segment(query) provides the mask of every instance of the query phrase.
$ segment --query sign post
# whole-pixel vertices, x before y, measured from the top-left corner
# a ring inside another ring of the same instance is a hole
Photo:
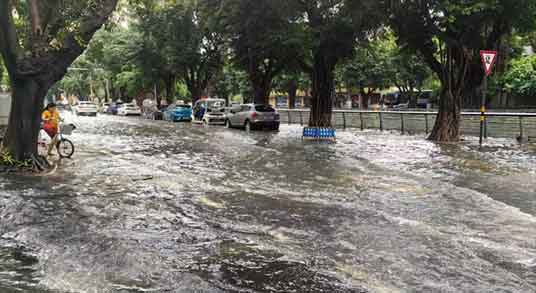
[[[486,124],[486,102],[487,88],[488,78],[491,74],[497,59],[497,51],[480,51],[480,53],[485,73],[483,84],[482,100],[481,104],[480,131],[480,138],[479,142],[481,148],[483,144],[484,131]]]

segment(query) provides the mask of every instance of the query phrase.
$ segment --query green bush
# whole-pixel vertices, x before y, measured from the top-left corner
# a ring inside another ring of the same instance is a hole
[[[505,90],[515,95],[528,97],[532,96],[536,96],[536,56],[529,57],[524,57],[516,60],[512,62],[511,66],[507,73],[503,76],[501,82]]]

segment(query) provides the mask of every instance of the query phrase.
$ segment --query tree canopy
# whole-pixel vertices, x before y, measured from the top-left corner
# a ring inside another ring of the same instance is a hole
[[[352,56],[355,52],[355,46],[361,43],[365,43],[376,33],[382,22],[380,2],[372,0],[361,0],[357,1],[347,0],[303,0],[297,2],[297,8],[298,22],[303,25],[307,36],[305,44],[307,49],[307,57],[303,63],[303,67],[311,76],[312,90],[311,115],[309,123],[312,126],[331,126],[335,89],[335,69],[341,61]]]
[[[512,63],[511,67],[507,73],[501,78],[501,82],[505,90],[506,90],[518,96],[531,97],[536,97],[536,56],[532,56],[530,57],[524,57],[516,60]]]
[[[205,6],[211,7],[214,18],[219,26],[223,27],[232,53],[232,61],[242,70],[247,73],[252,88],[255,102],[266,104],[273,87],[273,80],[286,69],[297,65],[303,54],[303,39],[301,27],[291,22],[294,13],[292,1],[278,0],[261,0],[257,1],[241,0],[205,0]]]
[[[440,102],[440,112],[430,139],[440,141],[457,141],[460,137],[460,114],[464,99],[478,98],[481,94],[480,88],[484,74],[480,60],[479,51],[486,49],[500,49],[502,44],[515,29],[519,31],[533,30],[536,20],[534,16],[536,9],[536,2],[532,0],[509,1],[505,0],[490,1],[486,0],[463,1],[459,0],[434,0],[430,1],[410,0],[386,0],[389,23],[395,31],[401,46],[405,46],[420,54],[441,81],[443,86]]]

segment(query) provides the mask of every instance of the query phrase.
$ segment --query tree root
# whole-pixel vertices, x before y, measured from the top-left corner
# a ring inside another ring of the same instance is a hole
[[[36,155],[32,154],[30,158],[31,163],[32,167],[32,171],[37,172],[41,172],[49,170],[53,167],[44,156]]]

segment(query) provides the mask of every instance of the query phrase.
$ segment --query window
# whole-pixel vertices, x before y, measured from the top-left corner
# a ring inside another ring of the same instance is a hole
[[[269,105],[256,105],[255,108],[256,111],[259,112],[263,112],[272,113],[276,110]]]

